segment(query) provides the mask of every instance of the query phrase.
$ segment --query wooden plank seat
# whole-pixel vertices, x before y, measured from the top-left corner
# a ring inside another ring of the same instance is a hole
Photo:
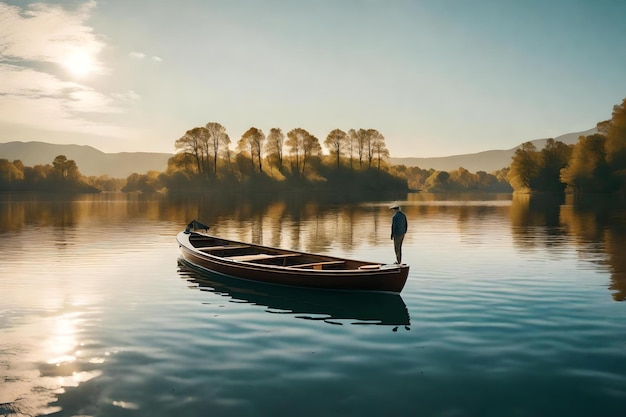
[[[323,266],[328,265],[336,265],[343,264],[346,262],[342,260],[337,260],[335,261],[326,261],[310,263],[294,265],[290,265],[286,267],[291,268],[308,268],[310,267],[318,270],[323,269]]]
[[[243,255],[227,257],[225,259],[236,261],[244,262],[262,260],[268,259],[283,258],[295,256],[299,256],[299,254],[290,253],[284,254],[278,254],[276,255],[260,253],[260,254]]]
[[[371,264],[367,265],[363,265],[358,268],[360,270],[376,270],[381,268],[381,265],[379,264]]]
[[[208,252],[222,250],[229,250],[247,248],[251,246],[249,245],[224,245],[220,246],[216,246],[200,247],[196,247],[196,249],[204,252]]]

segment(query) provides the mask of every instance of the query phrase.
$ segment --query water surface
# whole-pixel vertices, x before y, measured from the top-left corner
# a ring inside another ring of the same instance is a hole
[[[626,302],[626,210],[616,202],[538,199],[526,196],[409,194],[402,205],[410,224],[404,247],[404,259],[412,268],[403,294],[348,294],[248,284],[214,276],[202,276],[179,264],[175,234],[195,217],[212,225],[212,232],[226,238],[381,262],[393,262],[389,201],[323,203],[303,198],[221,198],[169,199],[157,196],[106,194],[68,198],[0,196],[0,415],[104,416],[145,415],[280,416],[413,415],[436,416],[621,416],[626,402]]]

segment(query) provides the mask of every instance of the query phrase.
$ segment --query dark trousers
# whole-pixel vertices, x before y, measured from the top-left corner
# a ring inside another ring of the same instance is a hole
[[[393,239],[394,243],[394,247],[397,263],[400,264],[402,263],[402,245],[405,234],[400,234],[402,235],[394,235]]]

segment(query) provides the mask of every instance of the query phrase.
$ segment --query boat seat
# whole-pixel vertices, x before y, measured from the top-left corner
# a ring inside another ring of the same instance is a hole
[[[373,270],[380,269],[382,265],[378,264],[371,264],[369,265],[363,265],[358,268],[360,270]]]
[[[218,246],[198,247],[194,248],[196,249],[205,252],[215,251],[222,250],[227,250],[238,249],[247,248],[251,246],[249,245],[224,245],[222,246]]]
[[[306,268],[311,267],[314,269],[319,270],[323,269],[324,264],[325,265],[336,265],[343,264],[346,262],[342,260],[338,260],[334,261],[326,261],[303,264],[293,265],[288,266],[288,268]]]
[[[242,255],[238,256],[233,256],[225,258],[230,260],[243,262],[261,260],[277,258],[284,258],[294,256],[299,256],[299,254],[293,254],[293,253],[273,255],[269,254],[265,254],[261,253],[261,254]]]

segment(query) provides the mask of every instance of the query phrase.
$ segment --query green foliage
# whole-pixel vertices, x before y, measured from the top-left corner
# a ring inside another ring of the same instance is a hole
[[[614,106],[611,120],[602,121],[597,124],[598,134],[582,137],[575,146],[569,164],[561,172],[561,178],[572,191],[580,193],[611,193],[618,192],[626,196],[626,98],[621,104]]]
[[[533,182],[533,186],[536,191],[547,192],[557,192],[562,193],[565,189],[566,184],[560,177],[561,170],[566,167],[571,157],[573,146],[566,145],[565,143],[549,138],[546,144],[539,154],[539,161],[537,177]]]
[[[151,193],[160,191],[163,187],[161,180],[160,172],[155,171],[150,171],[145,174],[132,173],[126,180],[126,185],[120,190],[124,192],[134,192]]]
[[[263,148],[263,144],[265,141],[265,135],[261,130],[251,126],[242,136],[237,145],[238,150],[250,159],[251,164],[254,169],[256,159],[258,166],[258,172],[260,173],[263,171],[262,166],[262,162],[263,156],[262,152]]]
[[[607,160],[612,171],[618,171],[626,169],[626,97],[621,104],[614,106],[611,120],[604,124],[598,125],[598,130],[606,136],[606,148]]]
[[[70,181],[76,182],[81,176],[76,163],[74,160],[68,160],[66,156],[60,155],[54,159],[53,164],[53,171],[51,177],[54,177],[57,181],[61,182],[65,182]]]
[[[535,184],[539,173],[540,158],[535,146],[530,142],[526,142],[515,151],[508,176],[508,180],[515,192],[530,192]]]
[[[396,165],[390,167],[390,173],[393,175],[403,179],[407,182],[409,188],[413,190],[424,190],[425,188],[424,184],[427,178],[431,175],[434,170],[428,170],[422,169],[418,167],[407,167],[404,165]]]
[[[610,191],[610,171],[606,154],[606,137],[600,133],[588,136],[579,138],[579,142],[574,147],[568,166],[561,171],[561,180],[567,184],[572,191],[579,192],[605,192]]]
[[[348,167],[342,166],[338,168],[332,162],[328,164],[323,164],[319,166],[320,177],[317,178],[317,188],[332,191],[339,194],[350,195],[360,195],[408,192],[407,180],[386,171],[380,171],[374,168],[368,168],[360,170],[353,170]]]
[[[288,132],[286,144],[290,151],[292,172],[296,173],[300,176],[305,176],[307,168],[307,163],[311,163],[313,158],[320,158],[322,150],[318,139],[303,128],[297,128]]]
[[[371,168],[375,165],[380,170],[383,161],[390,156],[385,144],[384,136],[375,129],[349,129],[345,147],[349,155],[350,165],[353,168],[353,159],[358,156],[358,168]]]
[[[271,168],[276,168],[280,172],[282,172],[283,168],[284,145],[285,137],[281,129],[279,128],[271,128],[266,140],[265,150],[266,158]]]
[[[63,155],[59,155],[54,160],[52,165],[37,165],[33,167],[24,166],[22,162],[18,160],[11,162],[5,159],[0,159],[0,191],[10,191],[14,192],[31,191],[63,193],[93,193],[100,192],[100,190],[90,185],[88,180],[81,175],[74,160],[69,160]]]
[[[10,184],[24,179],[24,172],[18,168],[16,162],[22,162],[20,161],[10,162],[6,159],[0,159],[0,183],[5,184]]]
[[[107,175],[97,177],[95,176],[91,176],[85,179],[86,183],[91,186],[99,190],[104,191],[111,192],[120,191],[124,187],[126,183],[126,179],[108,177],[110,176]]]
[[[347,141],[350,139],[347,133],[340,129],[335,129],[329,133],[324,142],[324,144],[329,151],[333,159],[336,163],[336,167],[339,168],[342,160],[345,156]]]
[[[363,172],[374,168],[381,173],[389,171],[387,163],[389,155],[383,135],[374,129],[352,129],[349,133],[336,129],[329,133],[324,143],[330,151],[330,156],[323,155],[320,141],[303,128],[292,129],[285,135],[280,128],[272,128],[266,138],[260,129],[252,127],[246,131],[238,142],[235,153],[228,148],[229,139],[224,127],[218,123],[207,123],[206,127],[198,127],[189,130],[174,143],[179,152],[168,161],[168,168],[160,177],[161,185],[171,191],[178,190],[204,191],[223,187],[225,183],[232,186],[255,183],[272,184],[269,188],[300,187],[315,187],[330,183],[328,176],[336,180],[344,178],[343,168],[347,166],[354,170],[354,162],[358,152],[359,166],[356,171],[357,177],[364,176]],[[139,178],[130,177],[125,191],[140,188]],[[401,179],[405,189],[407,182]],[[219,143],[220,152],[215,151]],[[334,170],[328,170],[334,164]]]
[[[445,171],[434,171],[426,180],[425,185],[425,189],[431,192],[444,192],[449,189],[448,182],[450,178],[450,174]]]
[[[213,176],[217,176],[218,162],[219,157],[226,151],[230,140],[225,129],[221,124],[214,122],[209,122],[203,127],[197,127],[189,130],[180,138],[175,143],[176,148],[188,154],[193,159],[197,172],[208,177]]]
[[[619,192],[626,195],[626,98],[621,105],[614,106],[611,119],[597,123],[598,134],[580,137],[578,143],[572,147],[549,138],[544,148],[539,153],[531,143],[524,143],[515,153],[507,177],[515,192],[554,192],[561,193],[566,190],[578,193],[608,193]]]
[[[514,191],[519,193],[536,192],[563,192],[566,184],[562,180],[560,176],[561,170],[566,167],[573,149],[562,142],[552,139],[548,139],[546,145],[541,151],[537,151],[536,147],[531,143],[527,142],[517,149],[513,157],[511,165],[507,174],[507,178]]]
[[[390,173],[395,176],[406,180],[410,189],[431,192],[511,192],[511,188],[506,179],[506,170],[502,170],[491,174],[483,171],[472,173],[462,167],[449,173],[444,171],[437,171],[433,169],[427,170],[416,167],[407,167],[403,165],[390,166]]]

